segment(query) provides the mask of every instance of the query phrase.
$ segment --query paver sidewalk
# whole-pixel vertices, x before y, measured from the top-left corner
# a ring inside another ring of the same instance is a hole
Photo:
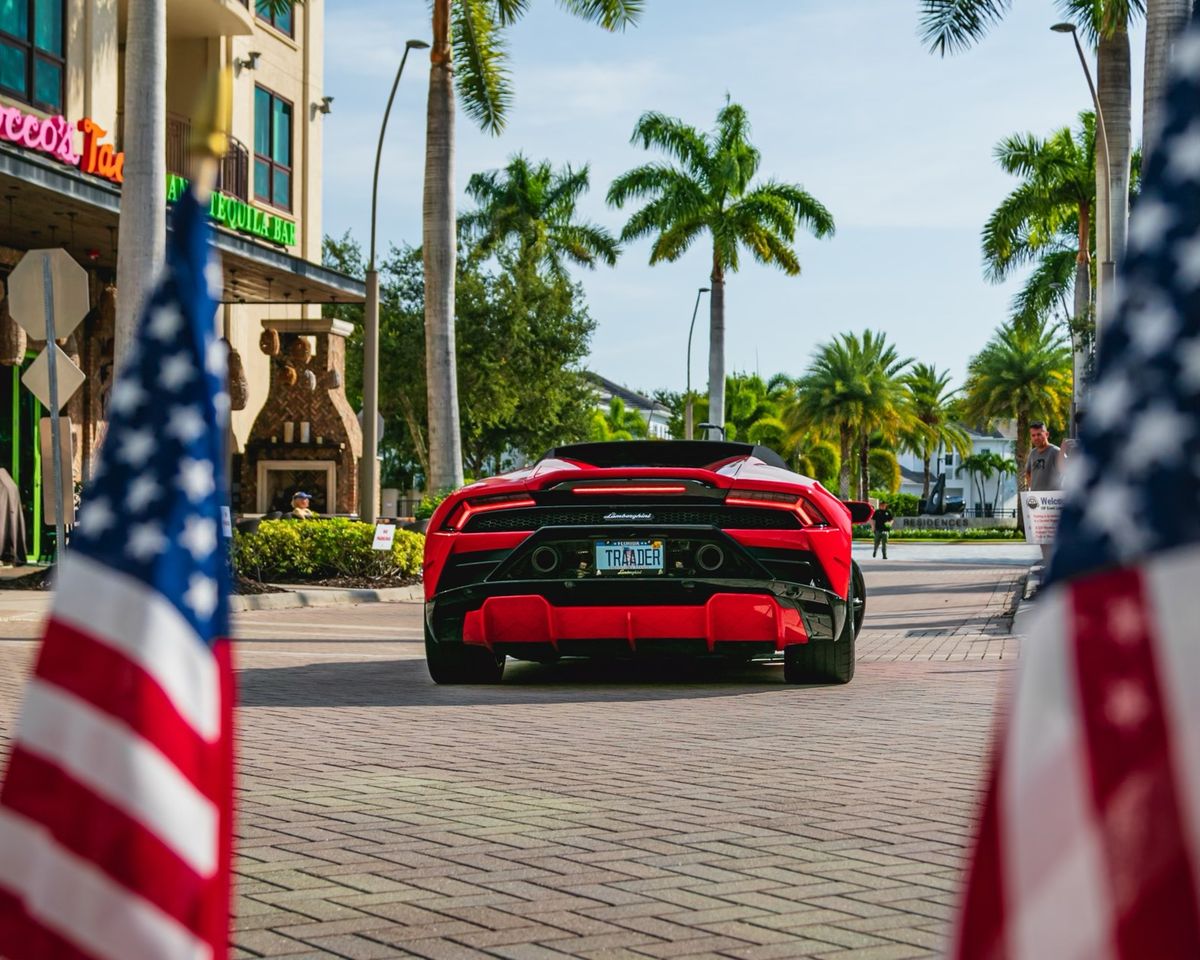
[[[420,651],[420,606],[403,603],[240,616],[241,770],[236,956],[379,958],[690,958],[876,960],[937,956],[946,935],[996,704],[1018,646],[1004,631],[1022,571],[1012,566],[865,563],[870,599],[856,678],[844,687],[788,687],[773,666],[585,664],[516,665],[497,688],[437,688],[428,681]],[[0,731],[7,731],[30,644],[0,642]]]

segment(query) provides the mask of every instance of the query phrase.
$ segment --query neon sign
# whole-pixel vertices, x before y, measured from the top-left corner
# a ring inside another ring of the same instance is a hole
[[[282,246],[295,245],[296,226],[294,222],[268,213],[234,197],[215,191],[211,195],[209,214],[212,219],[232,230],[253,235]],[[167,185],[167,201],[173,202],[182,196],[188,185],[187,179],[174,174],[168,174]]]
[[[67,165],[78,168],[83,172],[104,178],[119,184],[123,182],[124,152],[116,152],[112,144],[99,142],[108,133],[88,117],[72,124],[62,116],[43,118],[24,113],[17,108],[0,106],[0,139],[46,154]],[[83,153],[76,153],[74,146],[74,132],[76,128],[83,133]]]

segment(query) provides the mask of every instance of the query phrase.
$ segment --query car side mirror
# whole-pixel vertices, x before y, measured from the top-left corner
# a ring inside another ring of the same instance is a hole
[[[868,502],[851,500],[845,501],[845,505],[849,511],[851,520],[853,524],[862,524],[868,522],[871,518],[874,512],[873,508]]]

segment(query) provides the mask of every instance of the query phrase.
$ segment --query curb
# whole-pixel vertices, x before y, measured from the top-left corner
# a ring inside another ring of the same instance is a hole
[[[1035,609],[1034,598],[1040,585],[1043,572],[1043,568],[1041,562],[1031,566],[1021,586],[1020,594],[1014,614],[1010,631],[1011,635],[1021,637],[1027,635],[1023,623]]]
[[[230,601],[230,612],[244,612],[372,603],[419,602],[424,600],[423,586],[418,583],[410,586],[375,589],[310,588],[294,590],[289,589],[282,593],[231,596]]]

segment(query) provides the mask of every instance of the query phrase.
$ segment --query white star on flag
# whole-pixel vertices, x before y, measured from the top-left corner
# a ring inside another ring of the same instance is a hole
[[[180,535],[180,541],[196,560],[202,560],[213,552],[217,546],[217,535],[215,522],[210,518],[203,518],[196,516],[189,516],[185,521],[185,529]]]
[[[1130,221],[1129,230],[1130,244],[1138,248],[1144,249],[1157,244],[1163,238],[1175,221],[1170,207],[1163,202],[1155,199],[1148,199],[1139,203]]]
[[[1176,352],[1181,366],[1181,379],[1186,387],[1195,390],[1200,390],[1200,339],[1192,339],[1179,346]]]
[[[224,285],[221,265],[219,257],[214,254],[209,258],[204,270],[204,275],[209,294],[212,300],[219,302],[222,298]]]
[[[1185,133],[1172,142],[1166,163],[1167,169],[1177,174],[1180,180],[1189,181],[1200,179],[1200,121],[1193,121]]]
[[[199,618],[208,618],[216,608],[218,599],[218,586],[215,580],[200,574],[193,574],[189,580],[189,587],[183,595],[183,601]]]
[[[129,555],[140,562],[148,562],[165,550],[168,543],[159,523],[151,521],[130,526],[128,543],[126,548]]]
[[[150,429],[144,428],[139,430],[132,430],[124,435],[121,445],[120,458],[135,468],[141,468],[149,459],[153,453],[156,445],[154,434]]]
[[[214,466],[210,461],[190,458],[184,458],[181,463],[178,478],[178,484],[191,502],[199,502],[215,490]]]
[[[170,357],[163,363],[159,376],[159,383],[165,389],[172,392],[176,391],[190,380],[194,373],[194,366],[190,356],[185,352]]]
[[[147,327],[150,334],[159,340],[166,341],[170,340],[176,336],[182,327],[184,320],[177,306],[173,304],[166,304],[156,309],[151,316]]]
[[[81,530],[90,536],[95,536],[114,526],[116,522],[116,518],[107,500],[100,498],[86,501],[80,509],[79,520]]]
[[[130,414],[142,403],[146,395],[144,390],[134,377],[122,377],[111,389],[109,404],[112,410],[122,414]]]
[[[1122,464],[1129,473],[1143,473],[1157,465],[1170,462],[1178,458],[1182,449],[1194,431],[1193,422],[1170,403],[1160,402],[1137,415],[1135,423],[1121,455]]]
[[[1131,328],[1131,336],[1141,353],[1148,356],[1158,352],[1172,339],[1178,328],[1178,319],[1168,303],[1160,299],[1155,299],[1133,314]]]
[[[1090,420],[1106,430],[1114,426],[1128,414],[1129,406],[1133,398],[1133,389],[1126,376],[1114,376],[1095,387],[1088,411],[1088,416]]]
[[[148,474],[140,475],[130,484],[126,498],[126,505],[133,513],[141,513],[161,494],[161,486]]]
[[[166,429],[167,433],[177,438],[185,445],[202,436],[205,430],[205,424],[200,410],[196,406],[179,407],[172,408],[169,418],[169,422]]]
[[[1141,637],[1145,629],[1145,622],[1139,606],[1135,603],[1125,598],[1121,598],[1111,603],[1105,610],[1105,614],[1108,626],[1116,640],[1123,645],[1129,645]]]
[[[1200,237],[1192,237],[1179,243],[1176,261],[1179,279],[1187,285],[1188,289],[1194,289],[1200,286]]]
[[[229,349],[223,339],[213,339],[207,348],[205,360],[206,370],[211,374],[219,378],[223,378],[227,374]]]

